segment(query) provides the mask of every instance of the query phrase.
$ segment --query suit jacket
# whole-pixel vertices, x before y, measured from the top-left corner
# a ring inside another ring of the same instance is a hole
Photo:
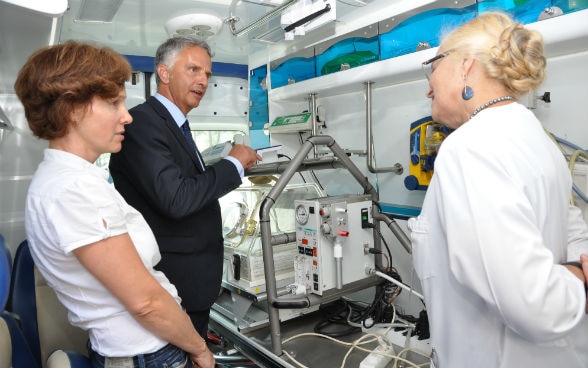
[[[141,212],[152,229],[160,248],[162,259],[156,268],[162,270],[177,288],[184,307],[188,311],[202,311],[210,308],[218,294],[222,277],[223,243],[220,207],[218,199],[241,184],[241,179],[235,165],[227,160],[222,160],[203,171],[197,158],[169,112],[156,98],[150,97],[146,102],[129,110],[134,122],[125,127],[125,138],[120,152],[111,155],[109,167],[116,188],[131,206]]]

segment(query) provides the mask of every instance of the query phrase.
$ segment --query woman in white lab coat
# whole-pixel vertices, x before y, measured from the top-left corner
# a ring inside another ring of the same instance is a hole
[[[572,182],[565,159],[531,111],[516,101],[519,97],[539,86],[544,78],[546,61],[543,55],[543,42],[540,34],[526,29],[502,13],[485,13],[449,34],[442,43],[436,57],[423,63],[430,86],[426,96],[432,99],[432,119],[455,130],[442,143],[435,164],[435,172],[419,216],[408,221],[413,244],[414,266],[421,280],[430,322],[433,366],[437,368],[482,367],[567,367],[588,367],[588,325],[585,282],[588,271],[588,258],[580,255],[588,252],[588,231],[579,210],[569,204]],[[576,265],[562,265],[574,260]]]

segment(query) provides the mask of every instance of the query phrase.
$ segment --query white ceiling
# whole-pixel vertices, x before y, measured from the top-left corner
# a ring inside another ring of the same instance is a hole
[[[248,64],[250,54],[274,45],[253,39],[271,29],[277,29],[281,32],[279,16],[274,17],[267,23],[242,37],[237,37],[231,33],[230,26],[224,22],[231,14],[240,20],[234,25],[237,30],[241,30],[282,4],[291,0],[121,0],[120,6],[110,22],[81,22],[75,20],[85,1],[99,10],[118,0],[0,0],[0,75],[0,94],[11,93],[15,77],[28,56],[35,50],[52,42],[58,43],[70,39],[93,42],[109,46],[125,55],[153,56],[159,44],[169,37],[165,29],[166,22],[176,16],[186,14],[205,14],[222,20],[220,30],[217,35],[207,40],[214,51],[213,61],[240,64]],[[336,0],[336,25],[355,23],[359,21],[374,21],[367,14],[375,14],[381,17],[381,10],[390,8],[393,3],[402,6],[408,3],[412,4],[429,0]],[[317,36],[318,32],[314,31],[302,41],[282,41],[282,46],[303,45]],[[54,18],[57,7],[61,13],[65,9],[62,17]]]
[[[268,46],[258,41],[250,42],[252,36],[279,26],[279,17],[274,17],[269,23],[242,37],[235,37],[231,32],[229,26],[225,21],[231,13],[239,19],[235,26],[237,30],[242,29],[279,5],[290,0],[165,0],[124,0],[111,23],[91,23],[74,21],[84,0],[69,0],[69,7],[64,16],[60,40],[70,39],[89,40],[109,45],[119,52],[129,55],[153,56],[158,45],[168,37],[164,25],[170,19],[178,15],[191,14],[205,14],[215,16],[221,19],[223,23],[219,33],[208,40],[215,54],[214,61],[247,64],[248,54],[258,48]],[[354,3],[358,0],[339,0],[337,4],[337,19],[359,8],[350,4]],[[368,6],[379,1],[381,3],[390,0],[362,0]]]

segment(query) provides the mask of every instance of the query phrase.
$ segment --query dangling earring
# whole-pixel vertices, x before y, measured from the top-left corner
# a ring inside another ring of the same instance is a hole
[[[469,100],[473,97],[474,93],[473,89],[466,84],[466,78],[467,77],[463,76],[464,83],[464,87],[462,92],[462,96],[463,100]]]

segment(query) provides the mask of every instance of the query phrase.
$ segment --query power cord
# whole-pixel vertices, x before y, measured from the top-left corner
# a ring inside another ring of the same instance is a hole
[[[355,349],[370,353],[374,352],[374,349],[368,349],[362,346],[360,346],[378,341],[382,344],[392,345],[387,336],[379,334],[367,334],[352,342],[345,342],[325,335],[314,333],[301,333],[284,340],[282,343],[284,345],[296,339],[304,337],[315,337],[324,338],[344,346],[349,346],[349,349],[341,365],[341,368],[345,366],[346,361],[351,352]],[[394,360],[394,367],[398,367],[399,362],[403,363],[405,368],[406,367],[418,368],[431,366],[429,362],[418,365],[400,356],[410,351],[414,351],[422,355],[424,353],[417,349],[408,348],[395,355],[394,354],[378,353]],[[293,363],[302,368],[310,368],[296,360],[293,356],[284,351],[284,355],[288,357]]]
[[[331,337],[343,337],[354,333],[361,332],[361,328],[350,326],[347,322],[347,317],[345,314],[348,310],[348,303],[341,299],[325,305],[322,305],[318,308],[327,316],[317,323],[314,328],[314,332],[320,334]],[[345,328],[333,329],[332,326],[345,326]]]
[[[284,154],[278,153],[277,156],[279,158],[285,158],[289,160],[290,161],[292,160],[291,157],[288,156]],[[307,183],[305,178],[302,174],[301,172],[298,172],[303,182],[303,183]]]

